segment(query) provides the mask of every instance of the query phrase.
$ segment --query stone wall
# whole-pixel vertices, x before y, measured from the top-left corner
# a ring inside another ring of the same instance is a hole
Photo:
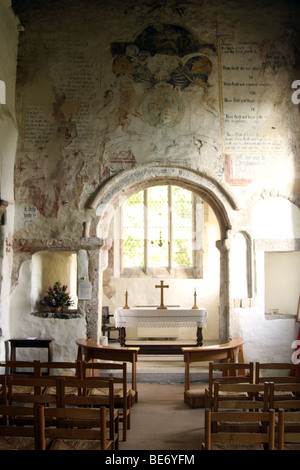
[[[263,303],[257,301],[261,294],[253,249],[252,210],[259,201],[271,197],[284,198],[297,209],[295,217],[299,217],[299,110],[292,100],[292,83],[299,78],[299,26],[295,2],[240,2],[236,1],[174,2],[111,1],[107,2],[60,1],[21,1],[14,4],[24,29],[20,36],[17,93],[19,140],[15,168],[15,240],[73,240],[75,249],[83,236],[105,238],[103,218],[119,196],[158,179],[194,188],[215,210],[220,227],[221,239],[219,245],[221,254],[220,287],[220,336],[225,338],[234,333],[248,334],[242,323],[244,314],[231,296],[230,253],[231,243],[236,233],[245,233],[250,253],[248,275],[252,280],[247,299],[240,299],[238,303],[263,316]],[[89,278],[95,288],[87,321],[89,333],[98,334],[99,326],[95,318],[101,309],[101,262],[90,256]],[[15,267],[21,265],[22,251],[15,251]],[[252,326],[250,335],[258,337],[257,327]],[[287,341],[295,334],[293,329]]]
[[[9,321],[11,278],[11,274],[13,259],[14,206],[14,165],[16,153],[18,133],[15,109],[15,97],[16,71],[18,47],[18,28],[19,22],[11,8],[9,0],[1,0],[0,5],[0,79],[5,85],[5,100],[0,99],[0,160],[1,164],[0,171],[0,357],[4,356],[4,341],[9,334]]]

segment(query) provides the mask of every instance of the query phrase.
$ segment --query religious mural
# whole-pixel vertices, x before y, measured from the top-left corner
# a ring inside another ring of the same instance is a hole
[[[144,29],[140,35],[132,42],[113,43],[110,48],[113,58],[112,71],[118,77],[130,77],[135,84],[140,84],[144,94],[140,100],[140,111],[134,113],[153,127],[172,127],[179,123],[184,115],[184,103],[180,92],[192,85],[202,87],[204,98],[208,99],[208,91],[210,86],[209,79],[212,69],[212,62],[207,56],[200,54],[201,44],[185,29],[175,25],[163,24],[156,26],[152,25]],[[126,99],[127,108],[119,109],[119,113],[125,121],[127,117],[132,111],[128,105],[132,100]],[[106,90],[106,102],[99,117],[104,116],[103,111],[113,98],[112,90]],[[120,90],[121,94],[130,94],[128,87]],[[124,102],[121,96],[120,103]],[[112,119],[112,115],[107,118]]]

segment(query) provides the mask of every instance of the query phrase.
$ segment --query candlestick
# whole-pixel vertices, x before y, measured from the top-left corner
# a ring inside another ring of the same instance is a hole
[[[125,297],[125,306],[124,304],[123,309],[129,309],[130,307],[128,305],[128,292],[126,288]]]
[[[194,307],[193,305],[192,309],[197,309],[198,311],[199,307],[197,306],[196,299],[197,295],[196,291],[196,287],[194,290]]]

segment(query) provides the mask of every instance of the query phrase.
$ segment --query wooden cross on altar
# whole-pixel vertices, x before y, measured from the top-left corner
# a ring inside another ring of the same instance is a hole
[[[157,285],[154,287],[162,289],[161,290],[161,303],[159,307],[156,308],[161,309],[166,309],[168,308],[164,306],[163,297],[163,289],[165,288],[169,288],[169,285],[163,285],[164,281],[160,281],[160,285]]]

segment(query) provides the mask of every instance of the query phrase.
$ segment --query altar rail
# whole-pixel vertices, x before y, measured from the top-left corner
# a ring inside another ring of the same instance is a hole
[[[243,338],[232,338],[229,342],[221,344],[212,345],[203,347],[183,347],[182,351],[184,355],[185,369],[184,398],[186,403],[193,407],[195,405],[190,403],[190,400],[197,401],[197,397],[194,393],[192,399],[189,393],[190,387],[190,365],[193,363],[215,361],[219,360],[223,362],[235,362],[244,363],[243,348],[244,341]],[[202,391],[199,392],[202,396]]]

